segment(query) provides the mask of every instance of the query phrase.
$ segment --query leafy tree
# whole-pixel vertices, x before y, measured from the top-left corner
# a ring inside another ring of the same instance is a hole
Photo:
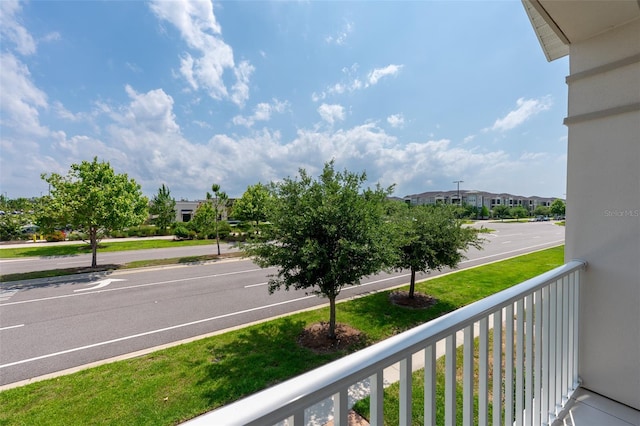
[[[268,188],[260,183],[249,186],[240,199],[236,200],[234,204],[232,216],[237,219],[254,223],[257,229],[260,222],[264,222],[266,220],[267,212],[267,204],[269,196],[269,192]]]
[[[507,206],[503,205],[498,205],[493,208],[493,216],[501,219],[501,221],[506,217],[509,215],[509,209]]]
[[[550,212],[550,211],[549,207],[543,206],[537,206],[534,211],[534,215],[539,216],[548,216]]]
[[[519,218],[526,217],[528,216],[528,212],[525,208],[521,206],[518,206],[511,209],[510,210],[510,215],[516,218],[519,222]]]
[[[108,162],[99,162],[95,156],[92,162],[84,161],[79,164],[72,164],[66,177],[56,173],[40,176],[51,185],[50,198],[44,207],[41,218],[44,222],[61,226],[69,224],[75,229],[87,234],[92,251],[92,267],[97,267],[97,247],[102,236],[114,230],[120,230],[126,227],[140,225],[148,216],[148,199],[142,195],[140,185],[125,174],[116,174]]]
[[[163,184],[158,190],[158,193],[153,198],[150,207],[150,214],[156,216],[153,221],[163,234],[165,233],[167,228],[174,222],[176,217],[175,208],[176,203],[174,198],[171,196],[169,188]]]
[[[481,218],[488,218],[489,216],[489,209],[484,205],[483,205],[480,211],[480,214]]]
[[[201,202],[198,206],[192,220],[187,223],[188,228],[196,233],[199,238],[208,239],[210,234],[211,235],[215,233],[215,212],[210,202]]]
[[[564,201],[560,199],[555,199],[552,203],[549,210],[554,216],[564,216],[565,214],[565,209],[566,207]]]
[[[219,241],[220,226],[219,223],[221,219],[221,213],[223,209],[227,207],[228,201],[228,197],[226,193],[222,191],[220,185],[213,183],[212,186],[213,197],[208,191],[205,198],[210,202],[214,212],[214,230],[216,237],[217,251],[219,257],[221,253]]]
[[[272,199],[267,215],[271,226],[265,229],[266,239],[251,242],[247,249],[261,267],[279,266],[279,272],[269,278],[269,293],[281,288],[309,289],[317,295],[328,298],[330,306],[329,337],[336,339],[336,299],[343,287],[360,283],[362,277],[376,273],[394,263],[393,259],[396,252],[391,244],[390,227],[385,219],[386,198],[391,192],[391,188],[384,189],[379,186],[361,191],[361,186],[366,179],[365,173],[335,172],[333,161],[325,164],[323,171],[317,180],[310,177],[304,169],[299,169],[299,179],[288,178],[269,186]]]
[[[441,270],[445,267],[455,268],[464,257],[462,251],[466,251],[470,246],[481,249],[481,241],[475,229],[463,226],[463,221],[457,218],[455,209],[447,205],[437,205],[433,206],[418,206],[410,207],[400,212],[397,240],[400,256],[395,266],[402,269],[410,269],[411,273],[409,298],[414,298],[416,272],[426,272],[434,270]]]

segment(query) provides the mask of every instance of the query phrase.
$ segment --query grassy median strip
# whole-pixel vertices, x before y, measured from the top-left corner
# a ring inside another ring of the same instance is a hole
[[[70,256],[91,253],[90,246],[85,242],[79,240],[77,244],[67,244],[45,243],[39,244],[25,243],[24,247],[14,248],[0,248],[0,258],[13,258],[30,257],[53,256]],[[215,244],[216,240],[178,240],[156,239],[151,238],[147,240],[102,242],[99,244],[98,253],[109,252],[150,249],[163,248],[171,248],[188,246],[211,245]]]
[[[328,307],[300,313],[167,349],[133,359],[113,363],[72,374],[0,392],[0,424],[66,425],[70,424],[169,425],[181,422],[336,359],[346,353],[316,354],[299,346],[295,340],[305,326],[328,318]],[[367,345],[374,343],[542,273],[563,263],[563,247],[557,247],[531,254],[443,276],[416,284],[416,290],[438,298],[437,304],[426,310],[410,310],[390,304],[386,291],[338,304],[337,320],[365,332]]]
[[[135,261],[123,264],[100,265],[96,268],[84,267],[79,267],[21,273],[0,275],[0,282],[11,282],[25,280],[48,278],[77,274],[102,272],[107,271],[148,267],[173,265],[202,263],[224,259],[241,257],[245,256],[243,252],[232,252],[219,255],[211,255],[189,256],[173,258],[143,260]]]

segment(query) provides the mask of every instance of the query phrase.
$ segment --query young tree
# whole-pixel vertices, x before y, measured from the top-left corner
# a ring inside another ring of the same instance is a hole
[[[550,212],[550,211],[549,207],[543,206],[537,206],[534,211],[534,215],[539,216],[548,216]]]
[[[208,239],[210,235],[215,232],[214,224],[216,215],[210,202],[204,202],[199,204],[193,217],[187,224],[188,229],[192,230],[197,234],[198,238]]]
[[[168,227],[175,221],[176,216],[175,207],[176,203],[174,198],[171,196],[169,188],[163,184],[158,190],[158,193],[153,198],[150,207],[150,214],[155,216],[154,221],[155,225],[160,229],[163,235]]]
[[[411,273],[410,283],[409,298],[414,298],[415,290],[415,278],[416,272],[427,272],[433,270],[440,270],[444,267],[455,268],[464,257],[463,252],[470,247],[481,248],[481,241],[475,229],[463,226],[463,221],[457,218],[456,209],[446,205],[436,205],[434,206],[415,206],[404,209],[396,221],[398,225],[397,240],[400,256],[395,266],[401,269],[409,269]]]
[[[326,163],[317,181],[310,177],[304,169],[299,170],[299,179],[287,178],[270,186],[272,201],[266,218],[272,225],[265,230],[266,239],[248,244],[248,251],[262,267],[279,266],[278,274],[269,278],[269,293],[281,288],[309,289],[317,295],[328,298],[330,306],[329,337],[336,339],[336,298],[344,286],[358,284],[362,277],[373,274],[394,264],[395,251],[390,243],[390,231],[384,217],[386,198],[391,192],[391,188],[385,189],[380,188],[360,190],[367,175],[334,171],[334,162]]]
[[[498,205],[494,207],[492,212],[494,217],[500,218],[502,222],[502,220],[509,214],[509,209],[507,206],[503,205]]]
[[[552,214],[557,217],[558,216],[564,216],[565,214],[565,204],[563,200],[559,199],[555,199],[552,203],[549,209],[551,213]]]
[[[99,162],[95,156],[92,162],[84,161],[79,164],[72,164],[67,175],[63,176],[56,173],[40,176],[51,185],[51,194],[42,214],[48,222],[63,226],[69,224],[75,229],[87,234],[92,252],[92,268],[97,267],[97,251],[98,243],[103,235],[111,231],[142,224],[148,215],[148,199],[142,195],[140,185],[125,174],[116,174],[108,162]]]
[[[528,212],[525,208],[521,206],[513,207],[510,211],[510,215],[516,218],[519,222],[519,218],[526,217],[528,216]]]
[[[260,183],[249,186],[240,199],[236,200],[233,207],[233,217],[240,220],[253,222],[257,228],[260,222],[266,221],[267,209],[267,204],[269,196],[269,192],[268,188]]]
[[[489,209],[484,205],[483,205],[480,211],[480,214],[481,218],[488,218],[489,216]]]
[[[213,197],[208,191],[205,198],[210,202],[215,214],[214,219],[214,229],[216,237],[217,251],[219,257],[221,253],[219,241],[219,232],[220,228],[219,223],[221,219],[221,213],[223,209],[227,207],[228,201],[228,197],[226,193],[222,191],[220,185],[213,183],[212,186]]]

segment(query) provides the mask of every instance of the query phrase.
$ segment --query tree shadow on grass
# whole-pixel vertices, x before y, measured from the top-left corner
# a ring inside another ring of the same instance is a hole
[[[345,352],[337,352],[325,354],[318,354],[297,344],[297,338],[306,325],[303,321],[283,318],[241,330],[232,341],[217,339],[206,346],[210,357],[205,376],[197,385],[205,389],[204,395],[211,405],[215,407],[226,404],[286,380],[343,356]]]
[[[411,309],[393,304],[390,300],[389,295],[390,291],[384,291],[350,301],[349,303],[340,305],[338,316],[347,315],[353,319],[349,321],[353,327],[364,329],[371,328],[382,334],[378,336],[370,335],[370,338],[377,340],[386,338],[422,324],[454,310],[459,307],[445,300],[439,300],[433,305],[425,309]]]

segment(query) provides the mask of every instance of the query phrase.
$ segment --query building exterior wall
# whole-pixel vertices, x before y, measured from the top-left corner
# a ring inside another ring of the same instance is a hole
[[[567,126],[569,130],[568,135],[566,258],[587,260],[588,268],[581,285],[580,314],[580,373],[584,387],[640,410],[640,20],[636,20],[584,41],[570,44],[570,76],[566,79],[569,89]]]

